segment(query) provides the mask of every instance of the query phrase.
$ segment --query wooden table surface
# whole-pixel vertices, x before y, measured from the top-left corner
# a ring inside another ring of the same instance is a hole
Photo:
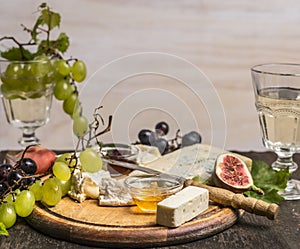
[[[215,248],[224,249],[238,249],[243,248],[270,249],[296,249],[300,248],[300,201],[283,201],[280,205],[280,210],[277,220],[271,221],[266,218],[246,213],[237,223],[228,229],[220,233],[210,237],[185,244],[168,246],[162,248],[202,248],[211,249]],[[61,248],[67,249],[69,248],[76,249],[91,248],[84,245],[77,244],[52,238],[35,230],[28,225],[24,219],[18,218],[17,223],[13,228],[9,229],[10,236],[6,237],[0,236],[0,248],[15,248],[13,249],[29,248],[33,249],[38,248],[48,249]],[[275,158],[274,154],[270,152],[238,152],[256,160],[262,160],[270,164]],[[300,179],[300,169],[294,175],[295,179]],[[295,161],[300,163],[300,154],[295,155]],[[0,159],[4,157],[5,152],[0,152]]]

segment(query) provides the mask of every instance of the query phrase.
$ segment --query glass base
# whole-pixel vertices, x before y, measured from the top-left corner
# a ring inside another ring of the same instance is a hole
[[[23,130],[23,132],[22,136],[19,140],[18,142],[23,148],[27,148],[26,147],[31,145],[35,145],[39,144],[39,139],[35,136],[35,132],[33,131]]]
[[[285,191],[286,192],[279,192],[280,195],[286,200],[300,200],[300,181],[298,180],[292,179],[287,182],[287,187]]]
[[[287,169],[288,168],[290,173],[291,173],[297,170],[298,166],[293,160],[292,158],[292,154],[291,156],[283,157],[282,155],[278,155],[278,157],[276,161],[272,163],[272,168],[275,170]]]

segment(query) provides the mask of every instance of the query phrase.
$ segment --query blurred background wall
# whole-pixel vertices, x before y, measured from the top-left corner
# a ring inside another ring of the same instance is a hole
[[[161,52],[179,57],[198,67],[211,82],[222,104],[226,125],[215,129],[226,129],[226,136],[222,137],[226,149],[249,150],[263,150],[251,82],[250,69],[253,65],[268,62],[287,62],[298,63],[300,59],[300,2],[296,0],[263,0],[257,1],[235,0],[222,1],[218,0],[172,0],[157,1],[137,0],[119,1],[72,0],[56,1],[48,1],[50,6],[62,16],[61,30],[67,33],[72,40],[67,55],[83,59],[87,63],[89,77],[82,86],[83,92],[81,100],[90,110],[96,107],[90,98],[97,99],[102,83],[97,71],[114,60],[137,53],[148,52]],[[13,35],[21,39],[26,39],[20,24],[32,27],[37,15],[35,11],[40,1],[26,0],[16,0],[6,1],[2,0],[0,11],[0,36]],[[54,99],[52,108],[51,121],[36,132],[44,145],[54,149],[73,148],[74,140],[71,129],[72,125],[70,118],[63,113],[61,103]],[[143,88],[157,88],[164,85],[176,95],[176,87],[181,85],[163,77],[141,76],[128,80],[128,84],[117,85],[103,103],[103,116],[105,120],[109,114],[115,113],[113,107],[118,106],[136,88],[137,84],[143,84]],[[158,113],[154,111],[148,115],[138,113],[132,117],[130,123],[123,123],[119,117],[115,117],[114,133],[127,133],[130,140],[136,140],[139,129],[153,127],[157,121],[167,120],[171,127],[170,136],[174,135],[178,127],[178,122],[172,118],[172,113]],[[193,112],[203,111],[203,120],[199,114],[196,122],[205,143],[210,143],[212,134],[220,134],[212,129],[209,118],[213,113],[205,113],[205,108],[197,104],[199,100],[193,102],[188,95],[180,97],[183,103],[190,101],[189,105]],[[21,133],[7,124],[2,106],[0,110],[0,149],[20,148],[16,142]],[[184,132],[194,128],[186,119],[183,128]],[[128,105],[139,106],[138,102],[131,101]]]

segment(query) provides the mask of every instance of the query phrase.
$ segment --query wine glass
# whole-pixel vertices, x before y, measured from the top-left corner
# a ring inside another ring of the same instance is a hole
[[[53,92],[53,77],[51,67],[51,63],[49,60],[27,61],[0,61],[1,85],[0,94],[8,123],[22,130],[22,136],[18,142],[23,147],[39,143],[39,139],[35,136],[35,129],[44,125],[49,121]]]
[[[290,173],[296,172],[298,166],[293,160],[293,154],[300,151],[300,65],[296,64],[277,63],[257,65],[251,69],[252,80],[255,94],[255,102],[259,118],[260,125],[262,133],[263,143],[265,147],[274,151],[278,156],[276,161],[272,165],[273,169],[278,170],[288,168]],[[290,179],[287,184],[285,192],[279,193],[287,200],[296,200],[300,199],[300,180]]]

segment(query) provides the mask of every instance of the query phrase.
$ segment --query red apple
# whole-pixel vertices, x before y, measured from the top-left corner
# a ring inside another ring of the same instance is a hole
[[[47,172],[48,169],[54,164],[56,157],[56,153],[51,150],[41,146],[35,146],[28,148],[24,155],[24,158],[30,158],[36,162],[37,166],[37,171],[34,173],[37,174],[41,174]],[[21,156],[22,152],[20,155]]]

